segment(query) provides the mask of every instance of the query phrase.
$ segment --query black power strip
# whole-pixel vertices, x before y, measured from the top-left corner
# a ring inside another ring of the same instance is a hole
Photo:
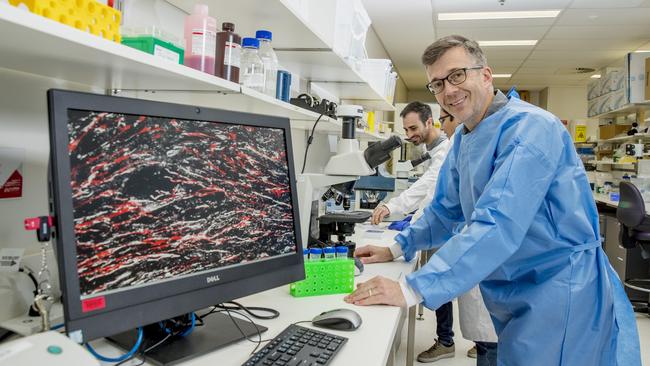
[[[302,94],[295,98],[291,98],[290,103],[297,106],[314,112],[320,114],[336,119],[337,118],[336,114],[337,104],[329,101],[326,99],[320,100],[320,101],[310,95],[306,94]]]

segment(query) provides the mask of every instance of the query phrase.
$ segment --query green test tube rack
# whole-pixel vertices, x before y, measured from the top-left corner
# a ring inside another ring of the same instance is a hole
[[[354,289],[354,260],[350,259],[337,259],[333,260],[329,260],[311,261],[305,262],[305,280],[295,282],[290,285],[290,294],[295,297],[300,297],[324,295],[330,294],[351,293]]]

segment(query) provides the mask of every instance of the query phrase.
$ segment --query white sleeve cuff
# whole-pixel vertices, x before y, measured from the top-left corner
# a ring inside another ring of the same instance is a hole
[[[406,307],[409,308],[418,304],[422,302],[423,300],[422,296],[418,293],[407,283],[405,279],[400,280],[400,286],[406,303]]]
[[[395,243],[389,247],[389,249],[393,257],[393,259],[397,259],[398,258],[404,254],[400,244],[399,243]]]
[[[389,215],[395,213],[399,213],[397,208],[394,204],[390,204],[392,200],[384,203],[382,201],[381,205],[385,206],[389,211]]]

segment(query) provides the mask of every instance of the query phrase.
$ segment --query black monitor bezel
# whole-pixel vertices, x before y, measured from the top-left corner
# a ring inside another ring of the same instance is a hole
[[[84,342],[148,324],[299,280],[304,279],[304,269],[295,172],[289,119],[285,118],[186,105],[52,89],[48,91],[48,102],[50,137],[50,150],[51,200],[55,203],[49,207],[56,219],[56,245],[61,285],[63,296],[66,331]],[[69,109],[156,116],[160,117],[276,128],[284,130],[292,202],[296,243],[296,253],[218,269],[174,280],[173,285],[163,282],[103,295],[107,304],[103,309],[83,313],[82,309],[76,259],[76,249],[73,223],[72,191],[70,185],[70,161],[68,151],[69,138],[67,128]],[[208,283],[207,277],[217,275],[220,279],[215,283]]]

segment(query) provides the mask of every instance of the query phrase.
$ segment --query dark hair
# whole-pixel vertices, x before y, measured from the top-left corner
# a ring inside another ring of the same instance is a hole
[[[422,103],[418,101],[415,101],[408,104],[400,113],[400,117],[404,118],[408,114],[412,112],[417,113],[421,122],[425,124],[428,119],[432,117],[432,113],[431,108],[429,105]]]
[[[474,58],[478,65],[483,66],[487,66],[487,59],[477,42],[471,40],[459,35],[451,35],[439,39],[427,47],[422,56],[422,63],[426,66],[433,65],[444,53],[453,48],[458,47],[462,47],[468,54]]]

